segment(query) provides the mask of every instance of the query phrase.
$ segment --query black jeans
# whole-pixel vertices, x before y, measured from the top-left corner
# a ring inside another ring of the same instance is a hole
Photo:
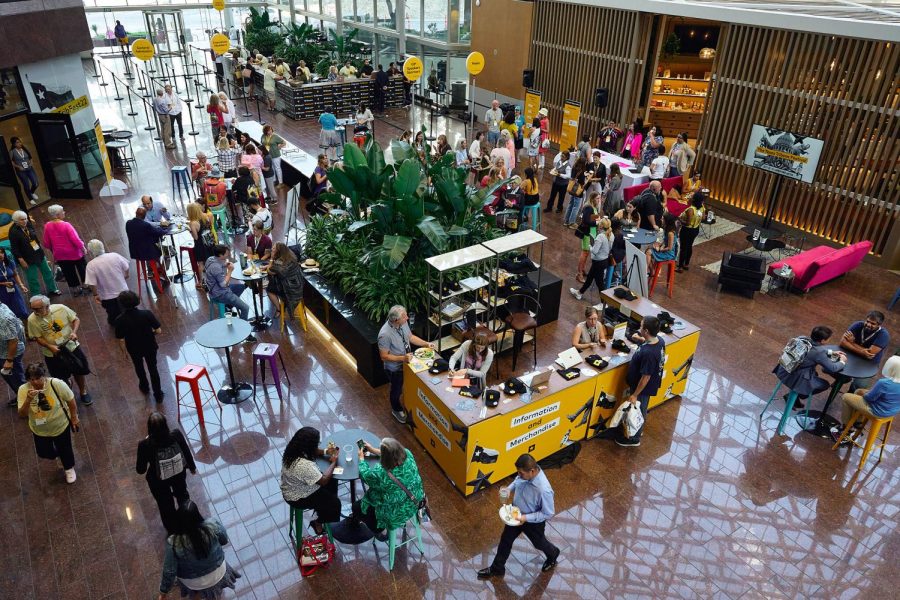
[[[324,486],[322,486],[308,497],[288,502],[293,507],[304,510],[315,510],[318,520],[323,523],[331,523],[341,521],[341,502],[338,497],[337,480],[333,478]]]
[[[375,514],[374,508],[371,504],[367,511],[363,512],[361,505],[361,500],[357,500],[352,506],[352,512],[353,518],[364,523],[371,532],[376,533],[379,529],[377,523],[377,518]]]
[[[592,259],[590,268],[584,283],[579,291],[580,294],[586,293],[592,283],[596,283],[599,294],[603,292],[606,280],[606,271],[608,264],[608,259],[598,261]]]
[[[158,506],[162,522],[167,531],[172,533],[177,525],[176,514],[178,506],[189,500],[189,494],[186,487],[186,471],[165,480],[159,480],[155,478],[147,478],[147,482],[151,492]],[[155,468],[152,463],[150,469]]]
[[[101,300],[101,305],[105,310],[107,314],[107,321],[109,325],[114,325],[116,320],[121,313],[121,307],[116,297],[108,300]]]
[[[549,558],[557,554],[560,550],[545,537],[545,522],[534,523],[527,522],[519,526],[505,526],[497,549],[497,553],[491,565],[491,569],[497,573],[505,572],[505,565],[511,551],[513,543],[519,535],[524,533],[536,549],[540,550]]]
[[[160,382],[160,378],[157,367],[157,349],[153,348],[138,352],[133,353],[129,350],[129,356],[131,357],[135,371],[139,381],[139,387],[142,389],[152,388],[154,394],[158,396],[161,391]],[[145,372],[144,363],[146,363],[150,378],[150,385],[148,385],[147,377]]]
[[[172,133],[172,137],[173,143],[175,138],[175,125],[177,124],[179,131],[179,138],[184,138],[184,133],[182,121],[182,112],[174,115],[170,115],[172,122],[171,129]]]
[[[67,284],[70,288],[81,286],[85,278],[86,266],[86,262],[84,258],[76,260],[59,260],[57,261],[65,277]]]
[[[402,411],[405,410],[401,401],[403,384],[403,371],[400,369],[393,371],[385,369],[385,373],[387,377],[390,386],[389,397],[392,411]]]
[[[64,469],[68,470],[74,467],[75,463],[71,437],[71,429],[68,425],[65,430],[57,436],[51,437],[40,436],[33,434],[34,442],[37,455],[41,458],[51,460],[55,460],[58,456],[62,463]]]
[[[681,267],[689,266],[692,255],[693,245],[695,240],[699,233],[699,227],[697,228],[682,227],[679,234],[680,240],[680,249],[678,262],[678,266]]]
[[[565,199],[568,181],[569,180],[563,180],[559,183],[558,180],[554,180],[546,208],[549,210],[553,208],[555,200],[558,196],[558,210],[562,210]]]

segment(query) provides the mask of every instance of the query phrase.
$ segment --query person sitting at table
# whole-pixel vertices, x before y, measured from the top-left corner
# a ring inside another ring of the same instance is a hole
[[[338,80],[339,76],[338,70],[336,65],[332,64],[329,68],[329,71],[326,79],[330,82],[335,82]]]
[[[882,326],[885,318],[882,312],[874,310],[868,313],[864,321],[857,321],[850,325],[847,331],[843,334],[840,344],[841,348],[875,364],[880,363],[884,350],[890,342],[889,332]],[[870,378],[855,378],[850,385],[849,392],[854,392],[857,388],[865,386]]]
[[[160,277],[162,285],[168,285],[168,280],[164,268],[160,267],[159,263],[162,253],[159,242],[167,235],[167,231],[156,225],[146,222],[146,209],[142,206],[136,209],[135,217],[126,222],[125,226],[128,243],[130,258],[138,262],[147,262],[154,275]]]
[[[282,301],[285,305],[285,315],[294,315],[297,307],[303,300],[303,291],[304,279],[301,266],[295,254],[282,242],[276,242],[273,247],[271,260],[267,271],[268,277],[267,293],[273,307],[278,307]]]
[[[213,171],[217,168],[227,177],[232,178],[236,176],[237,159],[241,155],[241,151],[235,147],[235,143],[227,137],[220,137],[217,143],[217,158],[218,164],[213,166]]]
[[[141,196],[141,203],[146,211],[145,221],[153,225],[166,229],[170,227],[171,216],[165,206],[161,203],[156,203],[149,194]]]
[[[648,273],[652,273],[654,268],[657,263],[668,261],[674,261],[678,253],[678,242],[675,232],[677,225],[677,220],[672,213],[665,212],[662,218],[662,222],[663,238],[662,242],[656,242],[647,249],[646,253],[648,264]]]
[[[207,160],[207,157],[205,153],[201,151],[196,154],[196,161],[191,161],[191,177],[192,181],[199,181],[206,177],[212,166]]]
[[[265,234],[262,222],[258,221],[253,221],[251,235],[247,236],[247,245],[250,256],[253,260],[268,261],[271,256],[272,242],[270,237]]]
[[[854,392],[847,392],[842,395],[842,422],[836,430],[831,432],[832,438],[836,443],[840,438],[840,434],[852,418],[854,411],[860,411],[869,417],[880,418],[892,417],[900,412],[900,356],[892,356],[887,359],[882,369],[882,376],[871,389],[858,389]],[[842,446],[852,443],[847,437],[840,441]]]
[[[225,201],[227,193],[227,187],[224,181],[223,174],[218,165],[213,165],[212,169],[204,181],[204,192],[203,197],[206,203],[207,207],[215,207],[219,206]]]
[[[240,159],[240,164],[249,168],[252,170],[254,182],[260,187],[263,183],[263,177],[262,168],[264,160],[261,154],[254,144],[249,144],[243,147],[243,153]]]
[[[357,69],[352,65],[350,60],[347,60],[342,68],[340,69],[339,74],[343,77],[347,79],[357,79]]]
[[[830,357],[823,345],[832,335],[832,330],[826,326],[816,326],[812,330],[808,339],[811,345],[803,360],[790,373],[779,363],[772,371],[784,385],[790,390],[798,393],[798,399],[795,403],[793,409],[798,410],[804,408],[804,400],[829,388],[832,384],[817,375],[816,367],[820,365],[825,373],[833,375],[842,371],[846,363],[846,356],[841,350],[833,353],[837,360]],[[789,394],[784,394],[783,398],[787,400]]]
[[[623,228],[636,228],[640,227],[641,219],[640,211],[635,210],[635,205],[631,202],[627,202],[623,208],[615,212],[612,217],[615,220],[619,220]]]
[[[353,516],[358,521],[362,521],[375,534],[376,540],[385,541],[390,530],[400,528],[417,513],[419,501],[425,497],[422,480],[412,453],[393,438],[384,438],[377,449],[366,442],[365,450],[381,459],[372,467],[365,459],[364,449],[358,450],[360,478],[367,488],[365,495],[353,505]]]
[[[478,378],[483,388],[494,357],[493,350],[489,347],[488,336],[485,332],[477,332],[471,340],[464,341],[450,359],[449,364],[449,372],[451,377],[460,378]]]
[[[308,426],[298,430],[291,439],[286,448],[283,455],[280,487],[284,500],[293,507],[302,510],[314,510],[317,516],[308,524],[319,535],[323,533],[323,523],[333,523],[341,520],[341,502],[338,496],[337,481],[333,476],[339,452],[334,452],[328,457],[319,446],[321,438],[319,430]],[[326,457],[330,464],[322,474],[315,462],[318,457]],[[297,532],[298,538],[303,534]]]
[[[312,82],[312,78],[310,70],[306,65],[305,60],[300,60],[295,72],[295,79],[299,81],[304,84]]]
[[[238,214],[239,223],[243,221],[243,206],[250,206],[251,187],[256,192],[254,179],[249,167],[241,165],[238,169],[238,176],[234,181],[232,185],[232,192],[236,210]]]
[[[587,306],[584,312],[585,320],[577,324],[573,332],[572,341],[572,345],[580,351],[587,350],[595,350],[600,347],[605,347],[607,342],[606,328],[601,319],[600,314],[598,309],[592,306]]]
[[[360,102],[355,114],[356,124],[354,130],[354,138],[362,137],[363,141],[370,130],[374,121],[374,117],[371,111],[367,106],[365,102]],[[362,147],[362,145],[358,142],[356,143]]]
[[[223,304],[228,308],[236,308],[241,319],[247,320],[250,308],[240,297],[246,287],[242,282],[232,282],[232,273],[235,265],[228,260],[230,255],[230,248],[224,244],[216,244],[213,248],[213,256],[209,257],[205,264],[205,280],[209,294],[210,300]],[[251,333],[246,341],[255,341]]]
[[[252,227],[254,223],[262,223],[264,232],[269,235],[273,226],[273,217],[270,208],[260,206],[260,202],[257,196],[251,196],[249,200],[250,204],[250,209],[252,216],[250,219],[250,226]]]

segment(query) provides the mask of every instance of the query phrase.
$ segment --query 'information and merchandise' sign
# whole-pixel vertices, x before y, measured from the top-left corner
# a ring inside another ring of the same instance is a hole
[[[757,168],[786,177],[808,183],[813,182],[818,163],[824,144],[821,140],[774,128],[754,123],[744,161],[746,165]]]

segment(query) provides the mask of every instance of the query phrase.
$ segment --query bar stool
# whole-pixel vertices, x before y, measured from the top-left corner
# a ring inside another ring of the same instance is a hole
[[[182,254],[186,252],[188,256],[191,267],[195,275],[198,279],[198,285],[200,275],[194,252],[194,247],[192,246],[183,245],[179,247],[178,252],[179,262],[180,262]]]
[[[304,332],[308,332],[305,310],[305,306],[302,300],[300,301],[295,308],[292,316],[296,316],[300,322]],[[286,305],[283,299],[279,298],[280,333],[284,333],[285,327],[285,321]]]
[[[222,236],[224,240],[219,243],[228,243],[228,240],[232,232],[230,225],[230,219],[228,213],[228,204],[224,202],[216,207],[210,207],[210,210],[213,216],[213,223],[212,223],[217,239]]]
[[[880,450],[876,465],[881,462],[887,439],[892,426],[893,417],[875,417],[861,411],[855,410],[852,416],[842,431],[838,440],[832,447],[833,450],[837,449],[844,440],[849,439],[853,446],[862,448],[863,452],[858,466],[856,470],[859,471],[863,466],[872,450],[882,426],[886,424],[884,434],[878,446]],[[857,430],[847,439],[847,435],[855,422],[861,419],[865,419],[866,424],[870,424],[869,431],[864,445],[860,445],[856,440],[861,435],[865,425]]]
[[[404,525],[399,528],[391,529],[388,532],[389,566],[389,570],[393,570],[396,550],[401,547],[409,544],[415,542],[422,555],[424,555],[424,549],[422,541],[421,524],[417,511]],[[409,522],[413,523],[415,530],[415,535],[403,542],[397,543],[398,532],[402,532],[406,535],[406,527]],[[373,547],[376,541],[373,537]]]
[[[216,319],[225,317],[225,312],[227,309],[226,305],[220,302],[214,300],[210,298],[209,301],[209,320],[211,321]]]
[[[782,434],[788,419],[792,412],[793,407],[799,396],[797,392],[790,390],[788,396],[785,408],[776,431],[780,435]],[[769,399],[758,417],[761,419],[764,413],[774,400],[782,384],[780,380]],[[804,409],[804,416],[807,421],[809,417],[808,412],[808,402]]]
[[[513,294],[508,297],[505,305],[509,311],[508,316],[504,319],[505,323],[499,348],[502,349],[507,331],[511,329],[513,333],[513,353],[512,368],[515,372],[518,354],[526,331],[533,330],[533,368],[536,368],[537,358],[537,340],[536,332],[538,324],[535,317],[540,314],[540,304],[536,298],[526,294]],[[528,307],[529,303],[534,305],[534,317]]]
[[[656,262],[654,270],[650,279],[648,298],[652,297],[652,294],[655,288],[661,270],[664,265],[668,268],[667,280],[668,296],[671,299],[674,286],[675,278],[676,261],[672,260]]]
[[[179,198],[183,188],[188,198],[192,198],[192,190],[187,166],[173,166],[171,170],[172,192],[173,198],[177,187]]]
[[[206,368],[198,365],[187,364],[176,372],[175,376],[176,384],[177,410],[177,417],[180,423],[180,413],[182,405],[189,409],[191,404],[182,404],[183,397],[179,390],[182,382],[187,384],[198,414],[199,424],[204,425],[203,406],[212,397],[218,405],[221,417],[222,406],[218,399],[215,388]],[[201,389],[200,382],[205,377],[210,389]]]
[[[529,224],[528,227],[534,231],[542,231],[542,215],[541,204],[539,203],[529,206],[525,206],[523,209],[523,216],[527,219]]]
[[[280,360],[282,369],[288,384],[288,389],[290,389],[290,381],[284,361],[277,344],[264,343],[260,343],[253,349],[253,377],[254,399],[256,394],[257,374],[257,366],[261,372],[261,384],[265,387],[266,362],[269,365],[277,391],[280,400],[283,400],[281,388],[280,373],[278,367],[278,360]]]
[[[161,294],[163,287],[158,264],[155,260],[137,260],[137,272],[139,299],[141,298],[142,290],[142,282],[147,285],[151,285],[151,272],[153,281],[156,285],[155,292]]]
[[[304,511],[312,509],[301,509],[289,504],[290,509],[289,516],[289,538],[293,549],[296,555],[300,548],[299,544],[303,537],[302,533],[303,529]],[[330,543],[334,543],[334,539],[332,533],[329,523],[323,523],[323,528],[328,537]]]

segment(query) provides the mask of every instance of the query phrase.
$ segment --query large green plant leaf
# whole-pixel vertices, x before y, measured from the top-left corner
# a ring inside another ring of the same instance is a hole
[[[346,143],[344,146],[344,151],[343,160],[345,167],[352,169],[363,167],[368,167],[368,163],[366,157],[358,146],[354,143]]]
[[[380,145],[372,139],[370,139],[366,148],[366,159],[368,166],[374,174],[381,175],[384,171],[386,167],[386,162],[384,156],[384,152]]]
[[[394,212],[391,206],[383,203],[378,203],[370,206],[371,216],[375,222],[380,233],[385,234],[393,233],[393,228]]]
[[[469,235],[470,232],[469,229],[455,225],[454,225],[446,232],[450,236],[464,236]]]
[[[354,221],[349,227],[347,231],[350,232],[354,232],[365,227],[373,224],[373,221]]]
[[[401,264],[410,248],[413,241],[411,237],[395,235],[386,235],[382,243],[382,264],[388,268],[395,269]]]
[[[422,232],[436,250],[441,251],[446,249],[448,242],[448,234],[435,218],[430,216],[422,218],[417,225],[418,229]]]
[[[450,216],[461,218],[465,212],[466,208],[466,202],[463,193],[464,190],[460,189],[456,182],[449,178],[441,177],[436,177],[433,181],[434,188],[441,202],[448,205]]]
[[[328,178],[336,192],[345,196],[349,197],[355,193],[357,189],[353,182],[346,172],[338,168],[330,168],[328,174]]]
[[[415,194],[423,180],[419,163],[414,160],[405,160],[401,165],[394,182],[394,193],[401,197],[412,198]]]
[[[393,162],[395,166],[401,165],[405,161],[409,159],[415,159],[416,155],[415,151],[409,143],[396,140],[391,140],[391,150]]]

